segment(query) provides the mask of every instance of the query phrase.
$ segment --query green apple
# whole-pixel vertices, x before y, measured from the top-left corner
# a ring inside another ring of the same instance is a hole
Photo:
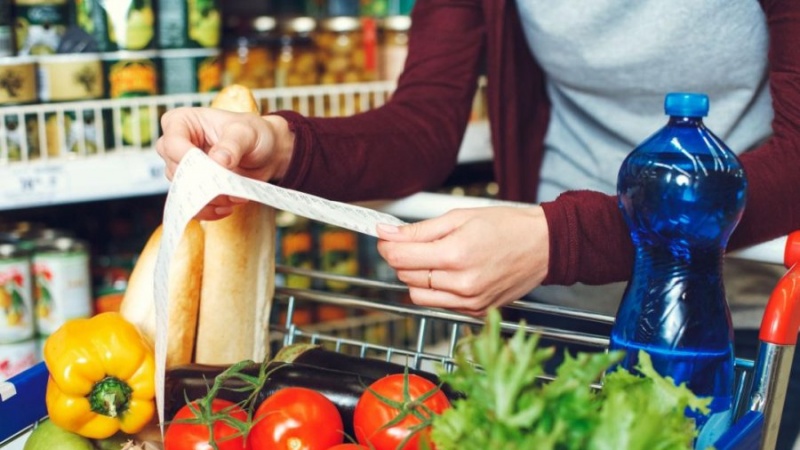
[[[75,433],[62,429],[47,419],[39,424],[33,431],[24,445],[23,450],[50,450],[54,449],[65,450],[93,450],[95,448],[90,440]]]

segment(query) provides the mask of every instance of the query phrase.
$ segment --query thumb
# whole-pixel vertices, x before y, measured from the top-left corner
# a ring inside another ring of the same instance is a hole
[[[385,224],[377,224],[378,237],[387,241],[402,242],[431,242],[439,239],[450,233],[455,228],[447,216],[440,217],[400,226]]]
[[[246,123],[238,122],[233,122],[226,125],[222,130],[220,134],[219,139],[209,150],[208,155],[216,162],[226,168],[230,169],[234,169],[238,167],[242,159],[246,154],[254,149],[258,141],[257,131]]]

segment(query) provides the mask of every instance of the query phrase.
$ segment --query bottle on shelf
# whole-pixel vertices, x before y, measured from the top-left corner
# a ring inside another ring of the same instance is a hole
[[[665,107],[669,122],[630,153],[621,166],[618,178],[618,199],[635,247],[634,269],[621,303],[611,335],[611,348],[627,350],[622,367],[635,370],[639,350],[645,350],[651,357],[657,371],[687,385],[698,397],[711,397],[710,414],[689,413],[700,430],[696,448],[707,448],[731,423],[734,375],[733,334],[730,314],[722,281],[722,260],[728,240],[744,210],[747,182],[743,168],[734,153],[704,125],[703,118],[708,114],[709,102],[707,95],[688,93],[671,93],[666,96]]]

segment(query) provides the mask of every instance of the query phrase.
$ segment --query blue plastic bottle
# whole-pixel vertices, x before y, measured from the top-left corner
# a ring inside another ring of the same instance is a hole
[[[705,448],[730,426],[734,377],[733,334],[730,314],[722,282],[722,259],[729,237],[739,221],[744,208],[747,182],[743,168],[733,152],[702,123],[709,110],[708,96],[702,94],[670,93],[665,98],[665,113],[670,116],[667,124],[630,153],[621,166],[618,178],[618,199],[636,250],[633,274],[625,291],[611,335],[611,348],[627,350],[622,366],[633,370],[640,348],[649,353],[658,372],[688,386],[698,396],[713,397],[710,415],[694,416],[700,431],[695,448]]]

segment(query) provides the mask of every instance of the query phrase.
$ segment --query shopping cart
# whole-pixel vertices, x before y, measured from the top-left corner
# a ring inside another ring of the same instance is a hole
[[[481,320],[449,311],[418,307],[406,300],[407,288],[398,284],[286,267],[277,267],[279,274],[301,276],[314,280],[310,285],[317,286],[333,281],[350,285],[347,292],[331,292],[325,289],[277,287],[269,341],[274,349],[300,342],[314,343],[335,351],[365,358],[375,358],[402,363],[421,370],[448,369],[453,367],[456,344],[461,337],[483,325]],[[716,443],[717,450],[774,449],[800,321],[800,231],[788,237],[783,261],[789,270],[779,282],[769,300],[760,332],[761,342],[756,360],[736,359],[735,425]],[[44,396],[48,373],[44,364],[40,364],[0,385],[0,446],[21,450],[21,438],[46,415]],[[608,336],[537,325],[506,321],[501,326],[511,333],[524,326],[527,333],[539,333],[546,339],[604,349],[609,345]],[[507,306],[508,310],[524,311],[526,315],[560,316],[576,320],[611,325],[614,317],[561,307],[518,301]],[[345,310],[341,320],[322,323],[300,324],[301,311],[321,307]]]

